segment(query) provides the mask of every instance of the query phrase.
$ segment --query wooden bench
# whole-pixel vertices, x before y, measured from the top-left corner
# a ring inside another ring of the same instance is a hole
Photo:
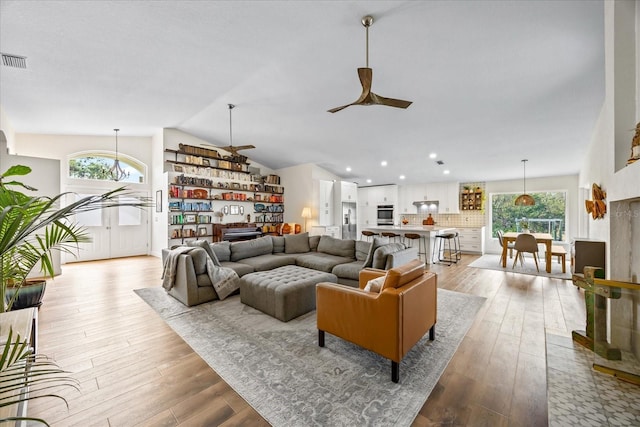
[[[552,257],[557,255],[558,259],[558,263],[562,263],[562,272],[566,274],[566,255],[567,253],[563,246],[557,246],[553,245],[551,248],[551,253]]]

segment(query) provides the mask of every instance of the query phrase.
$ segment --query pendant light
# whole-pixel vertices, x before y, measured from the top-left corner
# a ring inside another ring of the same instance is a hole
[[[115,133],[116,143],[115,159],[113,164],[108,172],[111,179],[115,181],[119,181],[124,179],[129,176],[129,172],[125,171],[120,164],[118,156],[118,133],[119,129],[114,129]]]
[[[526,193],[526,166],[527,158],[522,160],[523,164],[523,194],[522,194],[516,198],[515,203],[516,206],[531,206],[535,205],[535,200],[531,196]]]

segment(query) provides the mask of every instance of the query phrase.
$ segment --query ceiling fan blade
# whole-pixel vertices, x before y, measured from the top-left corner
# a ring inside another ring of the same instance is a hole
[[[349,104],[338,107],[328,110],[327,111],[331,113],[334,113],[342,110],[352,105],[354,105],[354,103],[350,103],[352,104]]]
[[[370,94],[374,104],[376,104],[393,107],[407,109],[412,103],[412,101],[409,101],[397,99],[383,97],[373,93]]]
[[[343,109],[353,105],[367,105],[371,103],[371,92],[370,92],[372,80],[372,68],[358,68],[358,74],[362,87],[362,92],[360,96],[357,100],[352,103],[331,109],[326,111],[333,113],[337,112]]]
[[[238,150],[253,149],[256,147],[253,145],[242,145],[240,146],[232,146],[233,149]]]

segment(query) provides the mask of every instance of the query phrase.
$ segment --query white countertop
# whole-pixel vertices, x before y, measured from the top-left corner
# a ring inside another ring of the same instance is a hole
[[[381,231],[390,231],[397,232],[395,231],[408,232],[435,232],[447,230],[455,230],[455,227],[448,227],[436,225],[431,226],[413,225],[402,225],[400,226],[377,226],[365,227],[364,230]]]

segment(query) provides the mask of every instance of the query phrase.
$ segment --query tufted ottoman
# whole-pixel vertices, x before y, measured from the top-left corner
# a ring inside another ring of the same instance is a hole
[[[316,295],[315,284],[322,282],[337,282],[337,275],[292,265],[288,265],[271,270],[245,274],[240,280],[240,290],[241,302],[285,322],[315,309],[316,305]]]

